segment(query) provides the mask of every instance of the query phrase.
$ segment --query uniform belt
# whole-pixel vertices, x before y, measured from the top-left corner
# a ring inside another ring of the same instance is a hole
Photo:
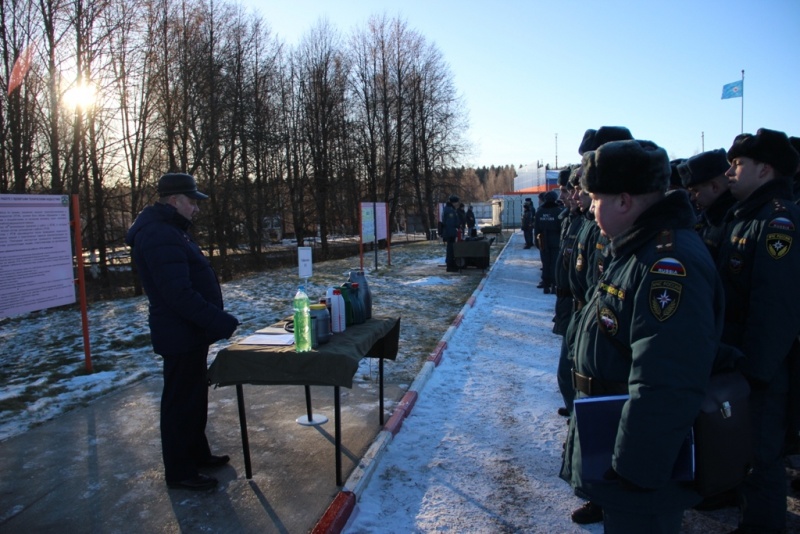
[[[573,312],[578,312],[584,307],[586,303],[585,302],[580,300],[580,299],[575,298],[573,301]]]
[[[569,289],[565,289],[558,287],[556,289],[556,296],[559,297],[567,297],[572,298],[573,295],[571,290]]]
[[[572,379],[574,389],[583,393],[588,396],[617,395],[628,394],[628,383],[604,381],[596,378],[583,375],[572,369]]]

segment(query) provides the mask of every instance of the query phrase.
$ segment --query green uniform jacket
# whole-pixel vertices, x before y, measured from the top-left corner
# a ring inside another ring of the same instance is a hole
[[[585,303],[590,289],[594,290],[594,285],[597,280],[597,273],[590,268],[595,262],[596,241],[600,234],[599,228],[595,223],[593,215],[587,213],[581,216],[583,224],[578,228],[571,256],[571,266],[568,274],[570,286],[575,298]]]
[[[610,509],[626,509],[655,514],[669,510],[685,509],[701,499],[688,483],[671,481],[671,474],[678,452],[696,417],[705,392],[722,331],[724,299],[721,281],[708,251],[694,229],[695,216],[685,191],[674,191],[640,216],[633,227],[612,241],[609,260],[596,290],[576,319],[578,324],[572,348],[577,372],[605,383],[626,384],[630,397],[624,406],[616,437],[612,465],[619,476],[646,490],[637,491],[626,488],[617,480],[590,482],[582,479],[580,444],[573,417],[567,441],[562,477],[570,481],[577,492],[587,495],[592,501]]]
[[[719,248],[726,235],[725,217],[731,207],[736,201],[729,190],[721,195],[706,209],[699,215],[697,229],[699,234],[708,248],[714,260],[717,261],[719,254]]]
[[[723,341],[741,349],[746,357],[742,370],[749,379],[768,384],[785,362],[794,341],[800,333],[800,285],[796,282],[800,267],[800,208],[791,202],[791,187],[787,181],[776,179],[768,182],[730,210],[727,216],[728,239],[722,243],[718,263],[726,292],[726,311]]]

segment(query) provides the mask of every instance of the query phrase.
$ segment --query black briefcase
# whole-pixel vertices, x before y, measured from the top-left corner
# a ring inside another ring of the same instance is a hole
[[[704,497],[712,496],[737,487],[743,480],[751,466],[753,453],[749,402],[750,388],[748,382],[739,371],[730,371],[712,375],[700,412],[694,424],[695,452],[695,489]]]

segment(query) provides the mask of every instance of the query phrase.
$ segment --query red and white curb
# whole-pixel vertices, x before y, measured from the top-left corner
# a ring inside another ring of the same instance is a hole
[[[495,266],[505,252],[513,238],[509,238],[494,263],[484,275],[476,289],[467,301],[426,361],[408,390],[396,407],[388,420],[330,505],[313,529],[311,534],[338,534],[342,532],[356,506],[358,498],[366,488],[377,466],[381,456],[401,428],[403,422],[411,412],[424,386],[440,363],[447,348],[447,343],[461,324],[469,311],[474,307],[478,297]]]

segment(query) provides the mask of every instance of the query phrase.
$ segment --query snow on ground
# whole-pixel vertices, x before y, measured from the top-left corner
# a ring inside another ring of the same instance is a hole
[[[76,307],[45,310],[0,320],[0,437],[2,441],[120,387],[161,372],[161,358],[152,352],[147,323],[147,301],[145,296],[94,303],[89,308],[89,328],[93,374],[86,374],[80,314]],[[401,347],[397,360],[387,367],[386,383],[410,384],[427,356],[478,283],[481,271],[472,270],[462,278],[432,276],[444,262],[444,247],[441,241],[424,241],[392,247],[390,267],[386,250],[379,253],[376,267],[374,253],[365,253],[364,264],[375,304],[375,314],[402,316]],[[226,307],[242,324],[231,339],[215,344],[208,353],[212,362],[218,350],[290,314],[292,298],[299,282],[297,267],[270,270],[224,284],[222,288]],[[324,296],[326,288],[346,281],[348,272],[359,267],[359,257],[314,264],[312,277],[305,284],[311,298]],[[370,358],[356,376],[355,381],[373,380],[375,371],[369,367]]]
[[[562,405],[555,375],[561,338],[551,333],[554,299],[535,287],[540,278],[538,252],[511,245],[505,250],[486,285],[449,342],[441,363],[423,389],[414,408],[379,463],[345,531],[349,533],[470,532],[602,532],[602,525],[581,527],[569,521],[570,512],[583,503],[558,476],[567,424],[555,411]]]
[[[472,532],[500,533],[521,532],[539,533],[602,532],[602,525],[579,526],[570,522],[569,513],[582,503],[558,476],[567,425],[556,412],[561,403],[555,376],[561,338],[551,333],[554,297],[537,290],[540,263],[536,249],[523,250],[516,234],[493,268],[485,286],[449,341],[442,361],[425,386],[410,416],[380,459],[347,527],[347,533]],[[92,304],[89,318],[95,374],[85,374],[79,312],[72,309],[51,310],[0,320],[0,441],[119,387],[161,371],[161,361],[150,349],[144,297]],[[400,352],[396,361],[386,366],[386,382],[410,385],[421,366],[479,283],[482,273],[472,268],[459,275],[445,275],[443,265],[444,248],[440,242],[422,242],[392,249],[390,268],[384,253],[374,269],[371,255],[364,260],[378,315],[402,315]],[[209,362],[221,347],[289,314],[298,279],[296,269],[276,269],[222,285],[227,308],[243,323],[231,340],[211,347]],[[358,257],[316,265],[306,288],[312,297],[323,295],[328,286],[343,282],[348,271],[358,266]],[[711,513],[686,512],[683,533],[729,532],[737,523],[734,509]],[[375,379],[367,358],[354,379],[356,383]],[[790,498],[791,529],[798,527],[797,499]]]

